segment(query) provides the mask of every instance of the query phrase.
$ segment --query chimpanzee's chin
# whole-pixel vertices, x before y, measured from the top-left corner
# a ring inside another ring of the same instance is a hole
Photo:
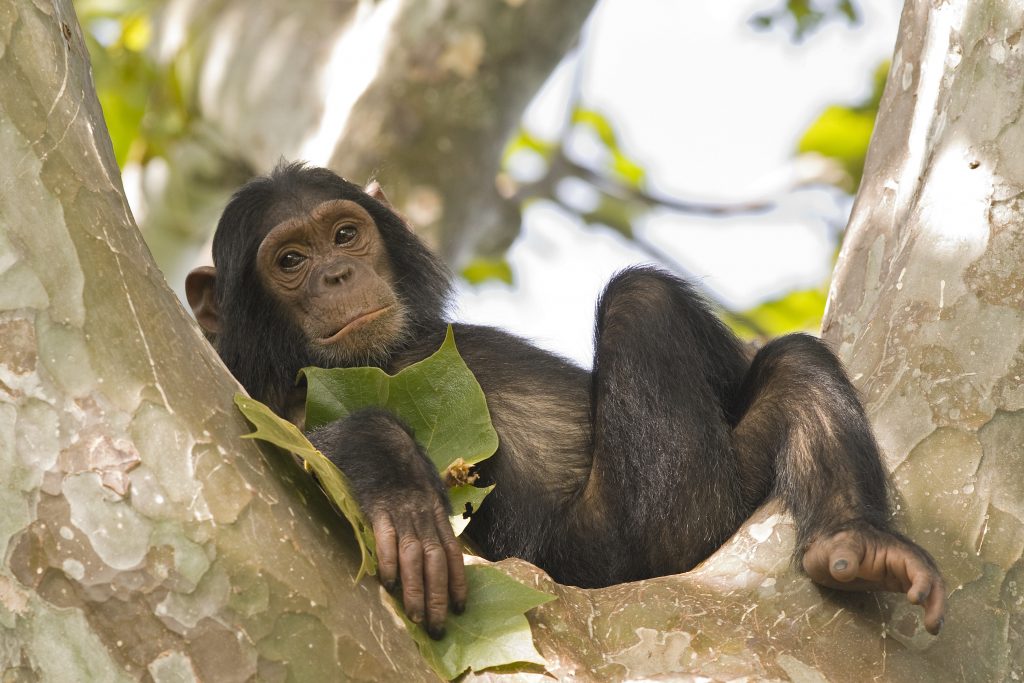
[[[342,343],[328,345],[309,345],[308,350],[311,365],[325,368],[346,367],[379,366],[385,365],[390,357],[390,353],[387,347],[370,347],[354,348]]]

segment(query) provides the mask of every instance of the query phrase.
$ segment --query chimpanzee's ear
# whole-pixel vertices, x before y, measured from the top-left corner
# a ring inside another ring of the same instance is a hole
[[[389,208],[394,209],[377,180],[371,180],[364,189],[364,192]]]
[[[197,321],[206,332],[212,334],[218,333],[220,329],[220,322],[215,293],[216,273],[215,268],[211,266],[201,266],[191,271],[186,277],[185,286],[186,297]]]

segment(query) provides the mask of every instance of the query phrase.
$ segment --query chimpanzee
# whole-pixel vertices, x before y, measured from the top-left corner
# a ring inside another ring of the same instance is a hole
[[[484,391],[500,444],[497,454],[478,466],[483,483],[498,483],[466,531],[485,556],[494,560],[514,556],[533,562],[560,582],[590,588],[686,571],[711,555],[768,496],[779,496],[794,515],[798,533],[796,558],[813,581],[837,589],[898,591],[924,607],[926,630],[937,634],[944,616],[945,596],[942,578],[930,555],[891,527],[886,475],[864,411],[837,358],[816,338],[796,333],[771,341],[752,356],[687,283],[653,267],[634,267],[617,274],[607,286],[597,306],[594,367],[589,372],[502,330],[454,323],[456,345]],[[451,276],[374,186],[365,190],[325,169],[282,163],[269,176],[253,179],[233,196],[219,222],[213,244],[214,267],[196,268],[185,282],[189,303],[226,364],[251,395],[301,421],[302,388],[294,385],[299,368],[374,365],[393,373],[437,351],[444,337]],[[347,474],[376,537],[381,581],[391,590],[400,579],[405,611],[437,638],[442,633],[448,606],[461,611],[467,598],[460,546],[451,531],[444,487],[407,426],[385,410],[369,408],[310,433],[310,440]]]

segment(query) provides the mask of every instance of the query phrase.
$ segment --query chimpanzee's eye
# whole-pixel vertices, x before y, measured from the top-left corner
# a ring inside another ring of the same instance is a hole
[[[304,257],[300,254],[293,251],[285,253],[278,258],[278,266],[284,270],[293,270],[300,266],[304,260]]]
[[[343,245],[352,241],[356,236],[357,232],[355,227],[349,224],[345,224],[337,227],[334,238],[335,245]]]

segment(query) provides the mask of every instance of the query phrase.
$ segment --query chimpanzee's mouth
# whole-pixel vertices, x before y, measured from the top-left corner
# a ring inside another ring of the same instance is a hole
[[[337,331],[328,337],[317,339],[316,343],[322,345],[330,345],[336,343],[348,334],[368,324],[393,308],[393,304],[361,314],[348,322]]]

